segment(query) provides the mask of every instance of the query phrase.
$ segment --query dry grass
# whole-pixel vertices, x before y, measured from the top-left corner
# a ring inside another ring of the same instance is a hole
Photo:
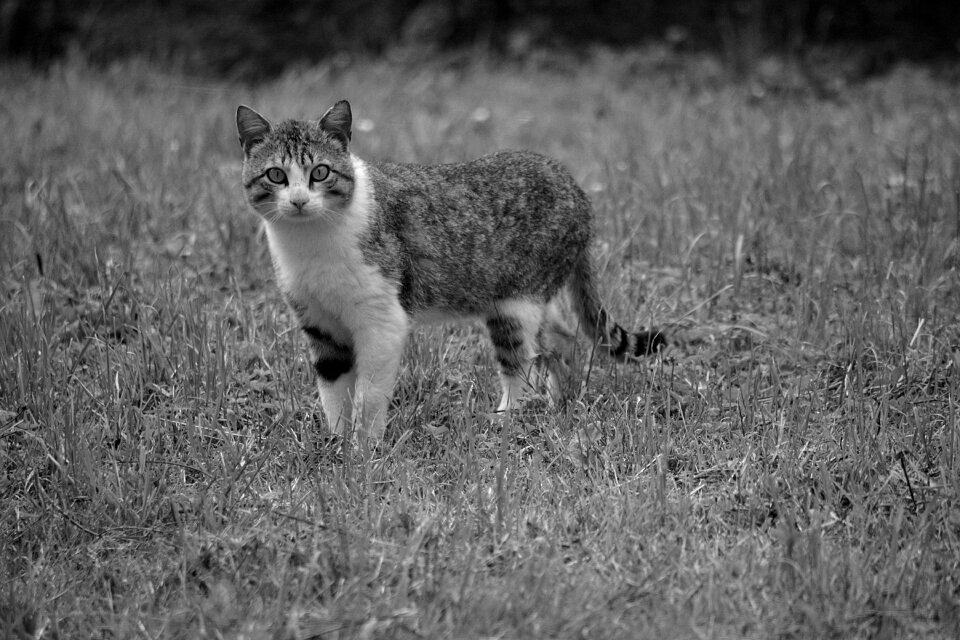
[[[258,88],[201,83],[132,63],[101,72],[73,62],[42,76],[17,67],[0,68],[4,139],[0,183],[0,636],[18,638],[574,638],[953,638],[960,634],[960,385],[958,269],[960,255],[960,87],[907,67],[821,102],[797,90],[781,96],[727,80],[706,61],[692,60],[671,72],[650,69],[641,55],[601,55],[493,69],[481,61],[416,66],[374,62],[302,70]],[[336,454],[326,448],[300,339],[278,298],[255,218],[242,203],[233,112],[240,101],[273,116],[317,116],[339,96],[351,99],[356,114],[355,151],[365,157],[427,162],[462,159],[504,147],[527,147],[554,155],[569,166],[595,203],[606,299],[625,323],[666,325],[678,341],[662,358],[627,367],[595,362],[580,398],[561,414],[534,403],[502,425],[485,418],[497,395],[495,368],[480,331],[463,327],[421,331],[411,343],[384,447]]]

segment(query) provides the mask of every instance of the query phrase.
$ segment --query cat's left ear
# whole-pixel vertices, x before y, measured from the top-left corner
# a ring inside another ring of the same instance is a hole
[[[240,143],[245,153],[249,153],[249,151],[253,145],[263,140],[271,128],[269,121],[252,109],[241,104],[237,110],[237,125]]]
[[[336,140],[340,141],[345,149],[351,138],[352,113],[349,102],[345,100],[340,100],[336,104],[329,108],[325,114],[321,117],[319,122],[321,129],[331,134]]]

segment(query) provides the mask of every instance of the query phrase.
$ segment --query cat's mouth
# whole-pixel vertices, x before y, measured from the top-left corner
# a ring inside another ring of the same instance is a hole
[[[268,212],[262,212],[269,222],[281,222],[302,223],[329,220],[333,217],[334,212],[316,203],[308,203],[307,206],[299,207],[292,205],[281,205]]]
[[[304,221],[313,219],[318,217],[316,213],[312,209],[304,207],[305,208],[290,207],[282,210],[279,217],[280,219],[294,221]]]

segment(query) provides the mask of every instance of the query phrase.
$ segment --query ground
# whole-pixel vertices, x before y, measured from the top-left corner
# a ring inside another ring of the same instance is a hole
[[[960,281],[960,84],[946,75],[910,66],[823,93],[775,74],[734,77],[707,58],[666,61],[652,54],[595,52],[578,58],[546,57],[498,66],[480,56],[429,62],[339,60],[255,86],[204,80],[135,62],[97,70],[75,60],[41,72],[9,64],[1,67],[0,253],[0,638],[954,638],[960,635]],[[493,358],[479,327],[420,329],[408,348],[384,445],[341,451],[329,446],[302,340],[273,285],[267,248],[241,192],[234,113],[241,102],[271,117],[318,117],[340,97],[354,105],[354,152],[364,158],[424,162],[461,160],[504,148],[528,148],[554,156],[569,168],[594,202],[603,297],[622,324],[665,328],[673,345],[657,357],[629,364],[610,364],[583,344],[579,395],[561,411],[535,400],[504,421],[489,418],[499,390]]]

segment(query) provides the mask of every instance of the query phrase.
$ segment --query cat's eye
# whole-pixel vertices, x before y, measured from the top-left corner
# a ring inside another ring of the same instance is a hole
[[[320,164],[313,168],[310,174],[311,182],[320,182],[324,180],[329,176],[330,172],[330,168],[326,165]]]
[[[283,170],[279,168],[274,167],[266,170],[266,175],[267,179],[274,183],[279,184],[283,184],[287,182],[287,177]]]

